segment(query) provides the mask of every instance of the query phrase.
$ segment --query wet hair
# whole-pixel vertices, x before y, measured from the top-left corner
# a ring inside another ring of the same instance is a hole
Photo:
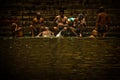
[[[16,27],[18,25],[16,23],[12,23],[12,27]]]
[[[41,15],[41,13],[40,12],[36,12],[36,15]]]
[[[49,30],[49,27],[46,27],[43,29],[48,30]]]
[[[59,12],[64,14],[64,10],[60,10]]]
[[[37,19],[39,19],[41,17],[41,13],[40,12],[36,12]]]
[[[99,7],[99,12],[104,12],[104,7],[100,6],[102,7]]]
[[[60,10],[59,12],[61,17],[63,18],[64,17],[63,13],[64,15],[64,10]]]

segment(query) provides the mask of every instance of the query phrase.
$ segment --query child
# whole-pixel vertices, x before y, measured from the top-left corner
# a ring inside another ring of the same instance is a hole
[[[91,38],[96,38],[96,37],[98,33],[97,34],[97,30],[93,29],[92,34],[88,37]]]

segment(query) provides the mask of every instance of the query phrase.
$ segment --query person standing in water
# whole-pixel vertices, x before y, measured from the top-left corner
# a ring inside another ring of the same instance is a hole
[[[95,28],[98,32],[98,37],[100,37],[105,38],[106,36],[106,34],[108,31],[110,23],[110,19],[109,15],[105,12],[104,7],[101,7],[100,6],[99,11],[97,15]]]

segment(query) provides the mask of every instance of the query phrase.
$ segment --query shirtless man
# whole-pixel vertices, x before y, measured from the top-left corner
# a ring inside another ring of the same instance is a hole
[[[59,30],[61,30],[65,27],[68,26],[68,20],[66,16],[64,14],[64,10],[60,10],[59,13],[59,15],[55,17],[54,22],[55,20],[56,26]]]
[[[43,29],[45,25],[44,20],[45,19],[41,16],[40,12],[37,12],[36,15],[37,16],[33,18],[33,22],[31,26],[30,24],[31,33],[32,37],[33,37],[39,34]]]
[[[98,32],[98,36],[104,38],[106,37],[106,34],[108,30],[110,22],[110,18],[106,12],[105,11],[103,7],[100,7],[99,10],[99,12],[97,16],[96,23],[96,27],[95,28]]]
[[[44,28],[45,30],[39,33],[36,37],[41,37],[39,36],[44,37],[53,37],[54,35],[54,33],[48,28],[50,27],[46,27]]]

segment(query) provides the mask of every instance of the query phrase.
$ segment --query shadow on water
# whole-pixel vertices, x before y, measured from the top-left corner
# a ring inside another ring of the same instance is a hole
[[[118,38],[111,38],[99,39],[101,38],[96,39],[82,38],[83,39],[70,37],[66,38],[33,38],[27,37],[25,38],[1,38],[0,40],[1,44],[0,49],[0,65],[1,63],[0,72],[0,78],[6,79],[9,80],[9,79],[16,80],[119,80],[120,62],[120,54],[119,56],[120,50],[120,42],[119,44],[120,39]]]

